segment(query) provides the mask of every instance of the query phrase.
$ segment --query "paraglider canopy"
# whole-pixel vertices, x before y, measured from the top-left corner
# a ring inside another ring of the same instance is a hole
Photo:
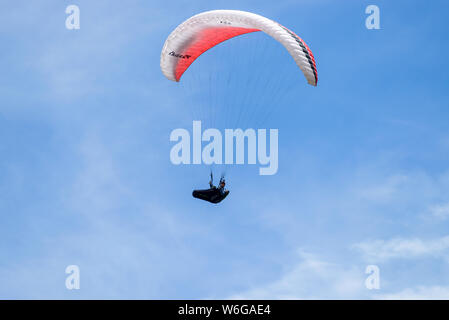
[[[181,24],[170,34],[165,43],[161,53],[161,59],[160,63],[162,72],[169,80],[180,81],[182,75],[197,58],[203,53],[218,44],[232,38],[243,34],[260,31],[264,32],[282,44],[288,51],[304,74],[309,84],[316,86],[318,78],[315,60],[313,55],[310,49],[302,39],[293,32],[280,24],[262,16],[249,12],[234,10],[214,10],[198,14],[190,18]]]

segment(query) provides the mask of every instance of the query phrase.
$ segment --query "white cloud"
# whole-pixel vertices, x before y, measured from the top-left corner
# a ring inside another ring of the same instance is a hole
[[[429,208],[431,215],[439,219],[444,220],[448,218],[449,218],[449,201],[448,203],[436,205],[434,205]]]
[[[383,181],[375,185],[370,186],[366,186],[358,191],[359,196],[363,199],[378,202],[389,202],[393,200],[401,190],[406,184],[410,182],[410,178],[404,175],[394,175],[389,177],[388,177]]]
[[[394,293],[378,294],[373,296],[374,299],[397,300],[425,300],[429,299],[434,300],[445,300],[449,299],[449,287],[435,286],[420,286],[415,288],[408,288],[398,292]]]
[[[418,286],[404,289],[394,292],[385,292],[383,288],[379,290],[368,290],[365,286],[366,274],[362,269],[353,265],[345,266],[341,264],[330,263],[311,254],[299,251],[300,261],[277,279],[273,282],[254,287],[242,292],[236,293],[226,298],[233,299],[354,299],[365,299],[390,300],[413,299],[417,300],[432,299],[449,299],[449,287],[437,285],[433,286]],[[438,252],[444,248],[448,247],[449,236],[442,241],[417,242],[422,245],[418,245],[412,241],[401,241],[397,248],[412,248],[405,251],[416,255],[426,251]],[[382,284],[391,283],[388,279],[381,278]],[[397,244],[394,240],[390,244]]]
[[[321,260],[313,255],[300,251],[300,261],[276,281],[238,293],[231,295],[228,299],[343,299],[358,298],[363,295],[364,285],[364,271],[352,266],[347,268]]]
[[[429,240],[424,240],[416,238],[412,239],[396,238],[389,240],[378,240],[362,242],[354,245],[353,247],[361,252],[364,257],[368,260],[378,262],[396,258],[415,258],[429,256],[441,257],[446,255],[449,248],[449,235],[441,238]]]

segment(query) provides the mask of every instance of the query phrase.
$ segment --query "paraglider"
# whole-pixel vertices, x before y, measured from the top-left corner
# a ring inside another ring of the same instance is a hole
[[[261,31],[280,43],[288,52],[302,72],[309,84],[313,86],[317,85],[318,77],[315,59],[310,49],[304,41],[292,31],[280,24],[270,19],[253,13],[236,10],[213,10],[198,14],[188,19],[173,30],[166,40],[161,53],[160,62],[161,70],[165,77],[171,81],[180,82],[183,75],[186,71],[203,53],[221,43],[240,35]],[[223,176],[217,188],[213,184],[211,172],[210,188],[203,190],[193,190],[193,197],[213,203],[218,203],[225,199],[229,193],[225,188],[225,182]],[[246,55],[240,49],[237,55]],[[239,120],[241,115],[241,111],[239,111]],[[213,83],[210,76],[209,81]]]

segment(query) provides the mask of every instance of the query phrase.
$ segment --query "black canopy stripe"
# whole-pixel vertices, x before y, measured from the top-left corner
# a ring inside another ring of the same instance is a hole
[[[282,28],[291,35],[294,39],[299,45],[304,53],[307,59],[314,74],[315,79],[315,83],[317,83],[317,71],[311,58],[309,53],[302,40],[295,34],[288,29],[281,25]]]

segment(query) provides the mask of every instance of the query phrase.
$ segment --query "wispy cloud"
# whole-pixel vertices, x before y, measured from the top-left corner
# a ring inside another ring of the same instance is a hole
[[[280,275],[279,279],[273,282],[249,289],[249,290],[231,295],[229,299],[346,299],[359,297],[363,296],[364,286],[364,275],[362,271],[355,267],[351,266],[346,267],[325,261],[314,255],[300,250],[297,264],[288,268],[284,274]]]
[[[377,203],[381,203],[390,202],[401,192],[401,189],[405,187],[410,182],[410,178],[405,175],[391,175],[393,176],[386,177],[384,181],[381,181],[376,184],[366,186],[358,191],[358,196],[363,200],[368,201],[372,201]]]
[[[449,287],[439,286],[419,286],[415,288],[409,288],[402,290],[398,292],[381,294],[377,294],[373,295],[373,299],[392,300],[445,300],[449,299]]]
[[[449,202],[447,203],[436,205],[434,205],[429,208],[430,214],[435,217],[442,220],[447,220],[445,219],[449,218]]]
[[[364,257],[369,261],[380,262],[398,258],[409,259],[427,257],[446,257],[449,251],[449,236],[430,240],[424,240],[417,238],[412,239],[396,238],[389,240],[378,240],[362,242],[354,245],[353,247],[361,252]]]

